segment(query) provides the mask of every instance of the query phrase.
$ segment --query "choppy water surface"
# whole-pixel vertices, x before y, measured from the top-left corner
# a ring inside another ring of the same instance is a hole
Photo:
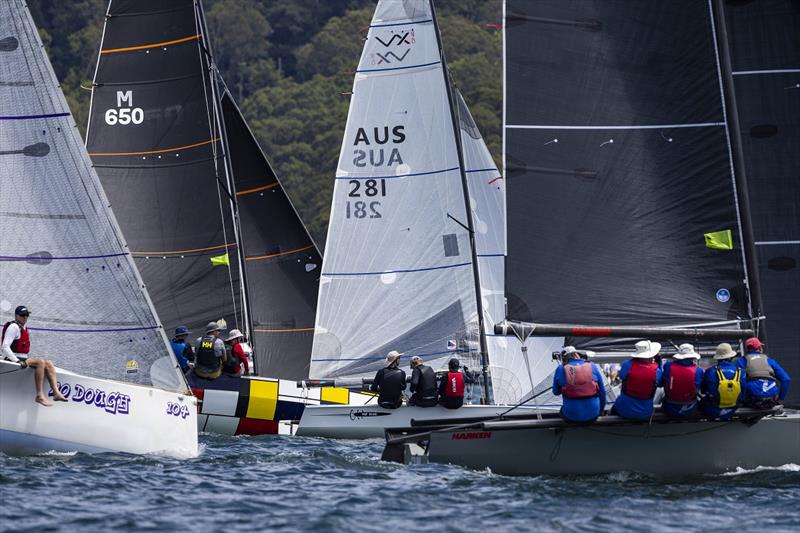
[[[723,475],[697,477],[676,482],[623,473],[601,476],[512,478],[445,465],[404,466],[379,462],[383,443],[282,437],[222,437],[206,435],[201,437],[203,452],[198,459],[183,461],[168,458],[119,455],[45,455],[21,459],[0,454],[0,531],[149,530],[201,531],[306,530],[381,530],[396,529],[473,531],[480,530],[595,530],[628,529],[674,531],[691,529],[800,531],[800,466],[795,465]]]

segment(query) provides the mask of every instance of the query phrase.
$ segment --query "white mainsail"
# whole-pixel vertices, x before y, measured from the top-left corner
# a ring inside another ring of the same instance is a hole
[[[479,336],[475,282],[462,178],[433,10],[427,0],[383,0],[378,3],[356,74],[351,104],[336,177],[327,243],[324,257],[310,373],[312,378],[367,375],[382,366],[388,350],[405,352],[404,360],[419,354],[436,369],[454,355],[476,367]]]

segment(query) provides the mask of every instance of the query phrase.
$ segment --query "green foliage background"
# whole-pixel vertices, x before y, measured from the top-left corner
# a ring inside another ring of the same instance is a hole
[[[376,0],[204,0],[204,5],[216,60],[227,83],[298,210],[320,248],[324,247],[334,177],[347,115],[352,79]],[[487,24],[501,22],[501,0],[438,0],[436,4],[446,55],[453,78],[461,90],[497,162],[501,145],[501,104],[502,34],[487,28]],[[87,121],[91,86],[108,0],[29,0],[28,2],[76,120],[84,131]]]

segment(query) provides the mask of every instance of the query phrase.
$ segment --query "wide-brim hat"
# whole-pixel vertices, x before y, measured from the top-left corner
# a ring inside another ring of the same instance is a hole
[[[656,356],[661,351],[661,345],[660,343],[647,340],[636,342],[635,346],[635,350],[631,357],[645,359],[650,359]]]
[[[222,329],[217,322],[209,322],[206,327],[205,330],[206,333],[210,333],[214,331],[221,331]]]
[[[738,354],[736,352],[729,343],[722,343],[717,346],[715,355],[713,359],[720,360],[729,359],[734,357]]]
[[[180,325],[182,326],[178,326],[175,330],[175,335],[177,336],[190,334],[191,332],[187,326]]]
[[[679,346],[679,351],[672,357],[677,360],[692,359],[700,359],[700,355],[696,353],[693,344],[686,343]]]
[[[226,339],[226,341],[230,341],[235,339],[244,337],[244,336],[241,331],[237,329],[232,329],[229,333]]]
[[[389,365],[400,359],[400,358],[403,354],[395,350],[391,350],[387,355],[386,360],[386,364]]]

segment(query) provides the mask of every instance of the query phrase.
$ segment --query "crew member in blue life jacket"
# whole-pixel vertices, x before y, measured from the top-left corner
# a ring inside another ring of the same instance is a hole
[[[217,322],[210,322],[206,327],[206,335],[197,339],[197,344],[196,363],[194,369],[194,373],[201,378],[210,379],[217,379],[221,374],[222,370],[222,366],[227,359],[226,349],[223,341],[219,337],[221,329]]]
[[[564,396],[560,414],[565,421],[579,423],[593,422],[604,410],[606,401],[606,393],[601,371],[594,363],[583,360],[579,352],[572,346],[565,346],[562,353],[563,365],[557,368],[554,375],[552,390],[553,394]]]
[[[661,406],[663,412],[669,416],[679,418],[687,418],[697,411],[699,395],[704,373],[697,363],[700,357],[695,351],[693,345],[687,343],[679,345],[679,351],[673,356],[672,361],[668,361],[664,364],[661,385],[665,394]]]
[[[621,392],[614,403],[611,413],[633,420],[649,420],[653,413],[653,400],[657,387],[661,380],[662,376],[660,365],[655,359],[661,348],[660,343],[645,340],[635,343],[635,350],[630,359],[623,363],[619,375],[622,383]]]
[[[743,400],[746,383],[744,371],[736,360],[737,354],[729,343],[722,343],[717,346],[714,358],[717,364],[706,369],[704,375],[701,390],[703,396],[700,402],[700,410],[706,415],[715,419],[728,420],[734,415],[738,406]]]
[[[388,353],[386,360],[387,366],[378,371],[370,387],[371,392],[379,392],[378,403],[382,408],[393,409],[399,408],[402,404],[403,395],[406,385],[406,375],[404,371],[399,368],[399,362],[402,354],[393,350]]]
[[[437,396],[436,375],[431,367],[423,364],[422,358],[418,356],[414,356],[411,360],[412,373],[410,387],[412,395],[407,404],[422,407],[432,407],[437,405]]]
[[[194,354],[190,343],[187,342],[187,337],[191,332],[186,326],[180,325],[175,330],[175,334],[171,341],[171,346],[182,371],[185,373],[190,369],[190,361],[194,361]],[[191,360],[189,357],[191,354]]]
[[[449,409],[458,409],[463,405],[464,399],[465,384],[466,380],[464,374],[459,370],[460,366],[460,361],[456,358],[451,358],[448,363],[448,373],[444,375],[439,387],[439,403]]]
[[[764,353],[761,341],[755,337],[750,337],[745,342],[746,355],[739,359],[739,364],[745,371],[746,386],[744,402],[746,406],[758,409],[768,409],[783,402],[788,392],[791,379],[788,373],[774,360]]]

